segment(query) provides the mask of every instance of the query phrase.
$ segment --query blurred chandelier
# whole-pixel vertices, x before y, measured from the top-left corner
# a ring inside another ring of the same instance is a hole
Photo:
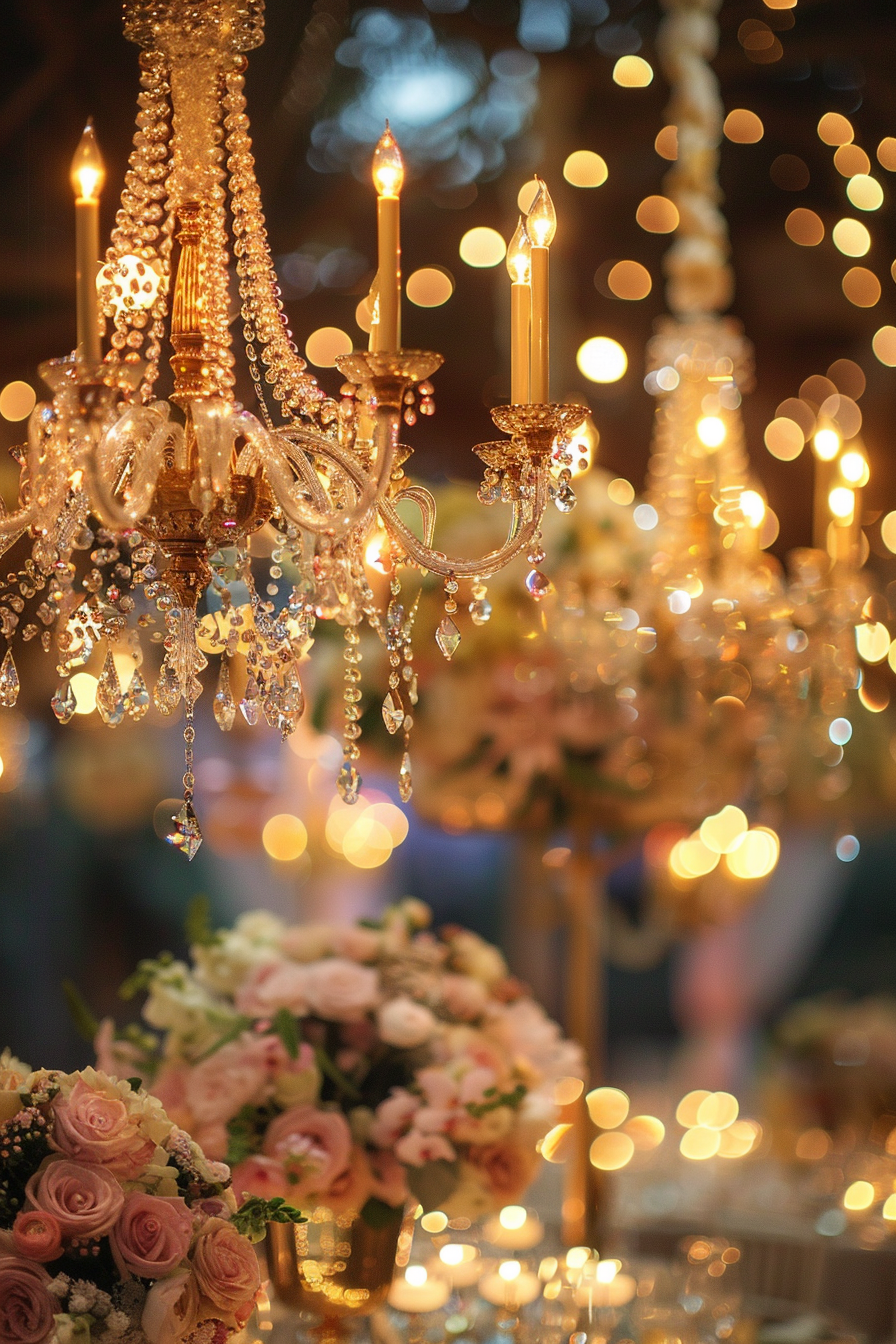
[[[336,784],[349,804],[359,797],[360,623],[365,617],[386,646],[391,671],[382,714],[388,731],[405,735],[398,788],[405,801],[413,788],[407,745],[417,693],[411,638],[416,608],[402,605],[399,569],[412,566],[444,579],[445,613],[435,636],[449,660],[461,637],[454,616],[459,579],[473,580],[473,622],[488,620],[485,580],[523,551],[534,567],[526,583],[535,598],[551,589],[541,571],[540,523],[549,499],[571,509],[569,438],[587,408],[547,403],[547,261],[556,220],[543,184],[514,248],[514,403],[491,412],[505,439],[475,448],[486,465],[479,500],[512,506],[505,544],[476,560],[453,558],[433,548],[435,500],[403,472],[410,450],[398,443],[399,424],[433,412],[431,376],[443,361],[439,354],[400,349],[399,203],[404,165],[388,126],[374,156],[373,175],[378,194],[379,267],[372,294],[371,349],[338,358],[345,382],[339,402],[326,397],[296,351],[280,302],[254,170],[243,89],[246,52],[263,41],[263,0],[124,0],[124,33],[143,48],[137,131],[105,264],[95,285],[102,164],[89,125],[73,162],[78,228],[78,350],[40,367],[54,397],[31,415],[17,509],[0,518],[4,550],[27,533],[33,540],[32,555],[0,584],[0,628],[10,644],[32,599],[37,611],[20,634],[56,648],[60,681],[51,703],[59,722],[69,722],[77,705],[70,677],[104,641],[106,654],[96,693],[98,713],[109,726],[146,714],[151,696],[142,673],[141,633],[164,618],[149,640],[164,643],[164,659],[151,698],[165,716],[184,705],[184,800],[166,839],[192,859],[202,840],[193,805],[194,707],[209,653],[221,657],[213,709],[220,728],[231,729],[238,709],[250,725],[263,718],[285,736],[295,729],[305,705],[298,667],[318,618],[344,626],[344,762]],[[245,349],[261,419],[235,402],[228,288],[229,250],[235,257]],[[364,546],[375,528],[386,534],[390,592],[386,611],[379,610],[364,571]],[[271,522],[277,535],[267,594],[256,592],[249,559],[249,538]],[[0,705],[15,704],[20,680],[9,648],[0,671]],[[164,342],[170,343],[173,386],[167,401],[155,397]],[[249,677],[238,707],[231,687],[231,658],[245,652]],[[285,565],[297,575],[281,608],[273,601]],[[111,348],[102,356],[100,311],[112,323]],[[397,511],[406,502],[420,515],[419,535]],[[120,679],[121,655],[134,671],[126,686]],[[233,596],[237,584],[247,585],[248,603]],[[88,572],[75,559],[89,551]]]

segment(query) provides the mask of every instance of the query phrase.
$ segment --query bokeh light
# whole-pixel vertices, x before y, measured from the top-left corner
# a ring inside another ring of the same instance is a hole
[[[774,870],[780,855],[780,842],[776,833],[769,828],[758,826],[749,829],[734,850],[725,855],[725,866],[732,876],[745,880],[757,880],[767,876]]]
[[[632,1140],[636,1151],[649,1151],[659,1146],[665,1138],[665,1127],[661,1120],[651,1115],[637,1115],[627,1120],[624,1126],[624,1131]]]
[[[882,167],[892,172],[896,172],[896,138],[892,137],[884,137],[880,142],[877,148],[877,158]]]
[[[863,266],[851,267],[844,276],[842,282],[842,289],[844,294],[851,303],[858,307],[868,308],[875,306],[881,296],[881,285],[879,280],[873,272]]]
[[[613,503],[622,506],[630,505],[635,497],[635,491],[633,485],[624,478],[616,478],[607,485],[607,495]],[[896,521],[896,514],[892,514],[894,521]],[[896,536],[896,530],[893,535]]]
[[[797,423],[787,417],[777,417],[765,428],[764,441],[771,455],[779,460],[786,461],[793,461],[801,454],[805,441],[803,431]]]
[[[590,1160],[592,1165],[599,1170],[612,1171],[619,1170],[628,1164],[635,1152],[634,1140],[621,1130],[601,1134],[592,1142],[590,1150]]]
[[[884,325],[876,331],[872,340],[872,348],[877,359],[883,364],[889,367],[896,367],[896,327],[889,325]]]
[[[880,208],[883,203],[884,197],[883,189],[878,181],[866,173],[859,173],[851,176],[846,189],[848,198],[856,208],[866,211],[874,211]]]
[[[622,378],[628,366],[628,360],[625,350],[617,341],[608,337],[597,336],[588,339],[578,349],[576,358],[577,366],[582,374],[590,380],[599,383],[612,383]]]
[[[306,341],[305,352],[308,361],[318,367],[335,367],[336,358],[341,355],[350,353],[353,348],[353,342],[350,336],[340,328],[328,326],[317,329],[311,333]]]
[[[748,829],[748,819],[741,809],[733,805],[726,805],[720,811],[705,818],[699,829],[699,837],[707,849],[718,855],[731,853],[742,841]]]
[[[727,1128],[737,1120],[739,1112],[739,1105],[736,1098],[732,1094],[725,1092],[713,1092],[703,1099],[697,1109],[697,1120],[699,1126],[711,1129],[722,1130]]]
[[[851,1211],[862,1211],[871,1207],[875,1199],[875,1189],[873,1184],[866,1180],[856,1180],[849,1185],[844,1193],[843,1200],[844,1208]]]
[[[841,175],[847,178],[852,178],[858,175],[870,173],[871,164],[868,155],[857,145],[850,143],[839,146],[834,155],[834,166]]]
[[[837,249],[845,255],[852,257],[858,257],[866,255],[871,245],[871,237],[867,227],[858,221],[848,217],[840,220],[835,224],[832,233],[832,238]]]
[[[441,306],[450,299],[454,291],[454,279],[448,271],[440,267],[425,267],[414,271],[408,278],[404,291],[409,301],[417,306],[430,308]]]
[[[502,236],[494,229],[484,226],[477,226],[467,231],[461,239],[459,246],[460,257],[466,264],[474,268],[488,268],[500,265],[506,254],[506,244]]]
[[[29,383],[19,380],[15,380],[5,385],[0,393],[0,416],[11,422],[18,422],[27,418],[33,410],[36,403],[36,394],[34,389]]]
[[[668,161],[676,161],[678,157],[678,136],[677,125],[665,125],[655,137],[654,147],[658,155]]]
[[[617,298],[632,301],[642,300],[650,293],[652,286],[651,274],[642,264],[632,260],[624,260],[616,263],[609,272],[607,279],[608,287]]]
[[[98,683],[97,677],[85,672],[77,672],[70,679],[70,685],[75,698],[75,713],[81,715],[88,715],[93,712],[96,706],[96,695]]]
[[[287,813],[281,813],[272,817],[266,822],[262,832],[262,843],[267,855],[280,862],[290,862],[299,858],[306,851],[308,840],[307,829],[299,817]]]
[[[598,153],[588,150],[578,150],[570,154],[564,162],[563,175],[567,182],[576,187],[583,188],[598,188],[608,179],[608,169],[605,161]]]
[[[747,109],[737,108],[728,113],[723,124],[723,131],[726,137],[734,143],[749,144],[758,143],[764,136],[764,127],[759,115]]]
[[[823,115],[818,123],[817,130],[820,139],[826,144],[833,146],[838,146],[852,142],[854,138],[854,131],[852,125],[846,117],[838,113],[830,112]]]
[[[646,87],[652,82],[654,75],[651,65],[643,58],[636,55],[624,55],[616,61],[613,71],[613,81],[624,88],[639,88]]]
[[[651,195],[642,200],[636,212],[636,221],[645,231],[658,234],[667,234],[672,232],[679,226],[680,218],[678,209],[674,202],[662,195]]]
[[[613,1087],[600,1087],[587,1093],[586,1102],[591,1120],[597,1126],[603,1129],[613,1129],[621,1125],[628,1115],[630,1103],[626,1093]]]
[[[836,842],[835,847],[835,853],[837,858],[843,862],[852,862],[858,855],[860,851],[860,843],[855,835],[849,833],[840,836]]]
[[[716,1155],[719,1151],[721,1143],[721,1133],[717,1130],[698,1127],[687,1129],[679,1144],[681,1154],[688,1159],[698,1161],[706,1160]]]
[[[823,241],[825,234],[825,228],[821,219],[815,211],[804,207],[799,207],[790,212],[785,221],[785,231],[792,241],[801,246],[817,246]]]

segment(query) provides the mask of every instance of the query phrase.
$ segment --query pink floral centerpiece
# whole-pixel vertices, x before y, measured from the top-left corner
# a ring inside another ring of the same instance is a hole
[[[212,1157],[231,1163],[235,1196],[280,1197],[301,1209],[355,1210],[374,1227],[399,1215],[410,1195],[426,1207],[474,1217],[520,1199],[540,1162],[535,1145],[555,1121],[553,1090],[558,1077],[582,1073],[581,1054],[510,974],[499,950],[459,927],[430,932],[430,911],[419,901],[407,900],[387,911],[382,920],[349,926],[287,925],[263,911],[243,916],[231,930],[201,930],[191,949],[191,965],[168,958],[142,964],[125,991],[147,990],[142,1017],[160,1036],[134,1026],[117,1035],[110,1020],[99,1029],[98,1050],[103,1067],[148,1077],[169,1111]]]
[[[251,1242],[232,1220],[236,1209],[226,1165],[206,1159],[199,1146],[169,1119],[159,1101],[140,1088],[89,1068],[73,1075],[51,1070],[33,1072],[6,1053],[0,1056],[0,1339],[6,1344],[43,1344],[47,1341],[91,1340],[106,1344],[220,1344],[245,1325],[254,1307],[260,1283],[257,1259]]]

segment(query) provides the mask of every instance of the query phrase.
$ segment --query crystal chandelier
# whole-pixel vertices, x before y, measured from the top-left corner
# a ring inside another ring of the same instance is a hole
[[[250,725],[263,718],[286,737],[302,716],[304,700],[299,668],[317,620],[333,620],[344,629],[344,761],[336,784],[346,803],[359,794],[360,623],[366,619],[386,646],[391,670],[382,713],[388,732],[405,736],[398,788],[406,801],[412,788],[408,740],[418,690],[411,643],[416,608],[401,601],[401,570],[416,567],[444,580],[445,610],[435,638],[449,660],[462,636],[455,620],[459,580],[472,580],[471,620],[488,620],[485,581],[523,551],[533,567],[526,584],[536,599],[551,589],[541,570],[540,521],[552,496],[563,511],[573,507],[568,440],[587,408],[547,402],[547,265],[555,215],[544,184],[513,245],[513,403],[491,413],[504,438],[475,448],[485,465],[480,501],[510,504],[511,520],[505,544],[476,559],[454,558],[434,549],[435,507],[432,495],[404,474],[410,449],[398,443],[399,427],[433,411],[431,376],[443,361],[439,354],[401,349],[399,198],[405,168],[388,126],[372,160],[378,199],[378,271],[372,292],[371,347],[337,359],[345,381],[338,401],[326,396],[295,349],[280,300],[254,168],[243,87],[247,52],[263,41],[263,0],[124,0],[124,33],[142,48],[137,128],[111,241],[96,284],[101,161],[89,125],[73,162],[78,230],[78,349],[40,367],[53,399],[36,407],[28,426],[18,508],[0,518],[4,550],[27,534],[32,552],[0,585],[0,622],[9,645],[17,633],[55,651],[60,680],[51,707],[65,724],[77,708],[70,677],[99,647],[106,651],[96,694],[98,713],[110,727],[147,713],[151,699],[163,716],[184,709],[184,799],[166,838],[191,859],[202,841],[193,801],[194,708],[210,655],[219,659],[213,714],[225,731],[240,711]],[[244,347],[258,402],[256,415],[236,403],[228,288],[230,253],[235,261]],[[389,604],[380,611],[364,571],[364,547],[374,528],[386,534]],[[250,566],[249,539],[270,523],[276,534],[270,585],[258,593]],[[143,633],[165,649],[152,693],[143,678]],[[0,704],[14,705],[20,686],[10,647],[0,670]],[[230,676],[236,651],[245,654],[248,677],[239,705]],[[155,390],[167,342],[174,386],[164,401]],[[415,531],[399,513],[401,504],[413,504],[421,524]],[[291,586],[285,603],[274,602],[285,569]],[[108,351],[101,351],[102,318],[112,325]]]

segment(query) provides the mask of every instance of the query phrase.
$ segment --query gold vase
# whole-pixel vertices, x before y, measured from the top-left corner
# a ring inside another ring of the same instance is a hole
[[[380,1227],[372,1227],[355,1211],[336,1213],[323,1206],[310,1211],[306,1224],[272,1223],[267,1225],[266,1250],[270,1280],[278,1298],[287,1305],[328,1318],[369,1315],[385,1302],[392,1280],[398,1244],[403,1222],[400,1216]]]

